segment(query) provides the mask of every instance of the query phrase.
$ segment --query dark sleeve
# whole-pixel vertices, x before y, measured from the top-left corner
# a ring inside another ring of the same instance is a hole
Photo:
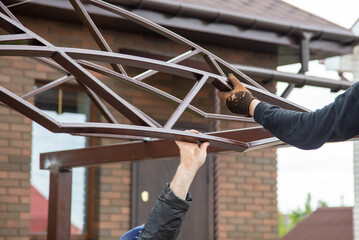
[[[334,102],[316,111],[307,113],[297,112],[283,109],[275,106],[271,106],[263,102],[257,105],[254,114],[254,119],[275,136],[284,142],[302,149],[313,149],[318,148],[327,142],[342,141],[349,139],[359,134],[359,83],[356,83],[344,93],[336,97]]]
[[[139,237],[139,240],[151,239],[162,240],[175,240],[179,234],[183,220],[188,209],[191,204],[192,200],[190,193],[187,194],[186,200],[181,199],[174,194],[171,190],[168,182],[162,192],[158,198],[154,207],[153,207],[145,225]]]

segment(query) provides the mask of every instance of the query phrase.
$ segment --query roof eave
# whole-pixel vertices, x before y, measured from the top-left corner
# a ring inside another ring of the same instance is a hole
[[[298,25],[296,26],[268,19],[250,16],[241,15],[226,11],[219,11],[207,8],[196,7],[190,5],[152,0],[143,1],[137,0],[135,1],[128,1],[127,5],[134,4],[142,9],[132,9],[133,12],[150,20],[162,25],[183,35],[193,41],[201,43],[209,43],[213,44],[226,42],[226,45],[239,48],[250,48],[279,53],[279,64],[283,64],[297,61],[296,57],[293,57],[293,52],[299,51],[300,36],[302,32],[309,31],[313,33],[313,39],[310,45],[312,54],[311,58],[315,59],[346,54],[351,53],[354,45],[359,42],[359,38],[348,30],[344,29],[321,29],[310,26]],[[69,2],[60,0],[55,1],[39,0],[33,0],[33,1],[10,9],[16,13],[33,16],[56,19],[52,12],[57,11],[57,16],[61,16],[63,21],[79,22]],[[122,17],[95,7],[87,5],[87,10],[93,17],[98,25],[104,27],[118,30],[122,28],[119,23],[125,21]],[[175,13],[181,11],[175,16],[164,13],[165,9],[170,12]],[[3,0],[6,5],[14,2],[14,0]],[[280,56],[284,52],[292,52],[287,56]],[[151,7],[158,11],[144,10]],[[122,3],[122,0],[111,1],[113,2]],[[181,10],[176,10],[176,7],[181,7]]]

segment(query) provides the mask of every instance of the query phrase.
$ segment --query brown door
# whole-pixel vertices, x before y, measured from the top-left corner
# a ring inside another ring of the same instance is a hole
[[[144,224],[158,196],[167,182],[171,181],[179,162],[179,157],[175,158],[156,160],[146,160],[133,163],[132,207],[132,227],[142,224]],[[190,189],[193,198],[193,202],[186,215],[184,223],[180,234],[177,240],[187,240],[191,239],[202,240],[207,240],[212,239],[212,205],[211,201],[212,197],[212,163],[211,158],[209,155],[205,164],[201,167],[194,180]]]

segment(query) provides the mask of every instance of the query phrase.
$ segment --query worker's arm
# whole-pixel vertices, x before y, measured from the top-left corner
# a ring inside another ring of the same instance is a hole
[[[253,115],[254,119],[275,136],[284,142],[302,149],[314,149],[320,147],[326,142],[341,141],[349,139],[359,134],[359,83],[356,83],[345,92],[337,97],[334,102],[320,109],[313,112],[305,113],[287,110],[275,106],[271,106],[263,102],[254,99],[247,105],[249,114]]]
[[[209,144],[208,142],[202,143],[199,147],[197,144],[177,141],[176,142],[180,150],[180,162],[175,175],[171,183],[166,185],[153,208],[145,225],[139,237],[139,240],[149,239],[164,240],[175,240],[179,234],[184,217],[191,203],[192,199],[189,192],[189,188],[198,170],[203,164],[205,161],[207,153],[206,151]],[[192,130],[190,131],[196,133],[197,131]]]

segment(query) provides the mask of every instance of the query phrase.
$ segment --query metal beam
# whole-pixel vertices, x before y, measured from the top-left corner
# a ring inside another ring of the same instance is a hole
[[[92,36],[102,51],[113,52],[112,50],[99,30],[87,12],[82,4],[79,0],[70,0],[70,1],[76,12],[82,21],[89,30]],[[122,66],[120,65],[115,64],[111,64],[112,68],[116,71],[121,73],[127,76],[127,74]]]
[[[50,172],[50,189],[49,198],[48,205],[49,203],[48,219],[47,240],[71,240],[71,199],[72,177],[72,172],[68,170],[62,170],[55,172]]]
[[[352,83],[347,81],[327,79],[317,77],[309,76],[302,74],[295,74],[282,72],[263,68],[246,66],[242,65],[233,65],[237,68],[244,73],[253,77],[265,78],[269,78],[273,80],[283,82],[292,83],[296,85],[300,85],[303,84],[311,86],[327,88],[337,90],[345,90],[351,87]]]
[[[40,154],[40,169],[47,169],[49,165],[48,163],[53,163],[58,169],[86,166],[99,165],[101,164],[141,160],[178,156],[178,148],[173,140],[156,140],[152,141],[140,141],[128,143],[123,143],[105,146],[93,147],[82,149],[45,153]],[[232,139],[231,142],[242,142],[243,144],[242,151],[248,151],[264,147],[275,146],[282,144],[278,139],[274,137],[266,130],[260,127],[255,127],[255,128],[216,132],[207,134],[197,134],[198,140],[201,141],[208,141],[212,142],[207,152],[218,152],[225,151],[224,146],[215,147],[215,143],[212,139]],[[194,138],[196,134],[178,131],[184,133],[176,139],[190,141],[198,141]],[[251,147],[245,147],[246,145]]]
[[[177,121],[182,114],[194,98],[204,85],[208,79],[208,75],[204,75],[201,80],[195,83],[195,84],[184,99],[183,100],[181,104],[177,107],[175,111],[170,118],[169,118],[164,127],[165,129],[169,129],[173,127],[173,126]]]

